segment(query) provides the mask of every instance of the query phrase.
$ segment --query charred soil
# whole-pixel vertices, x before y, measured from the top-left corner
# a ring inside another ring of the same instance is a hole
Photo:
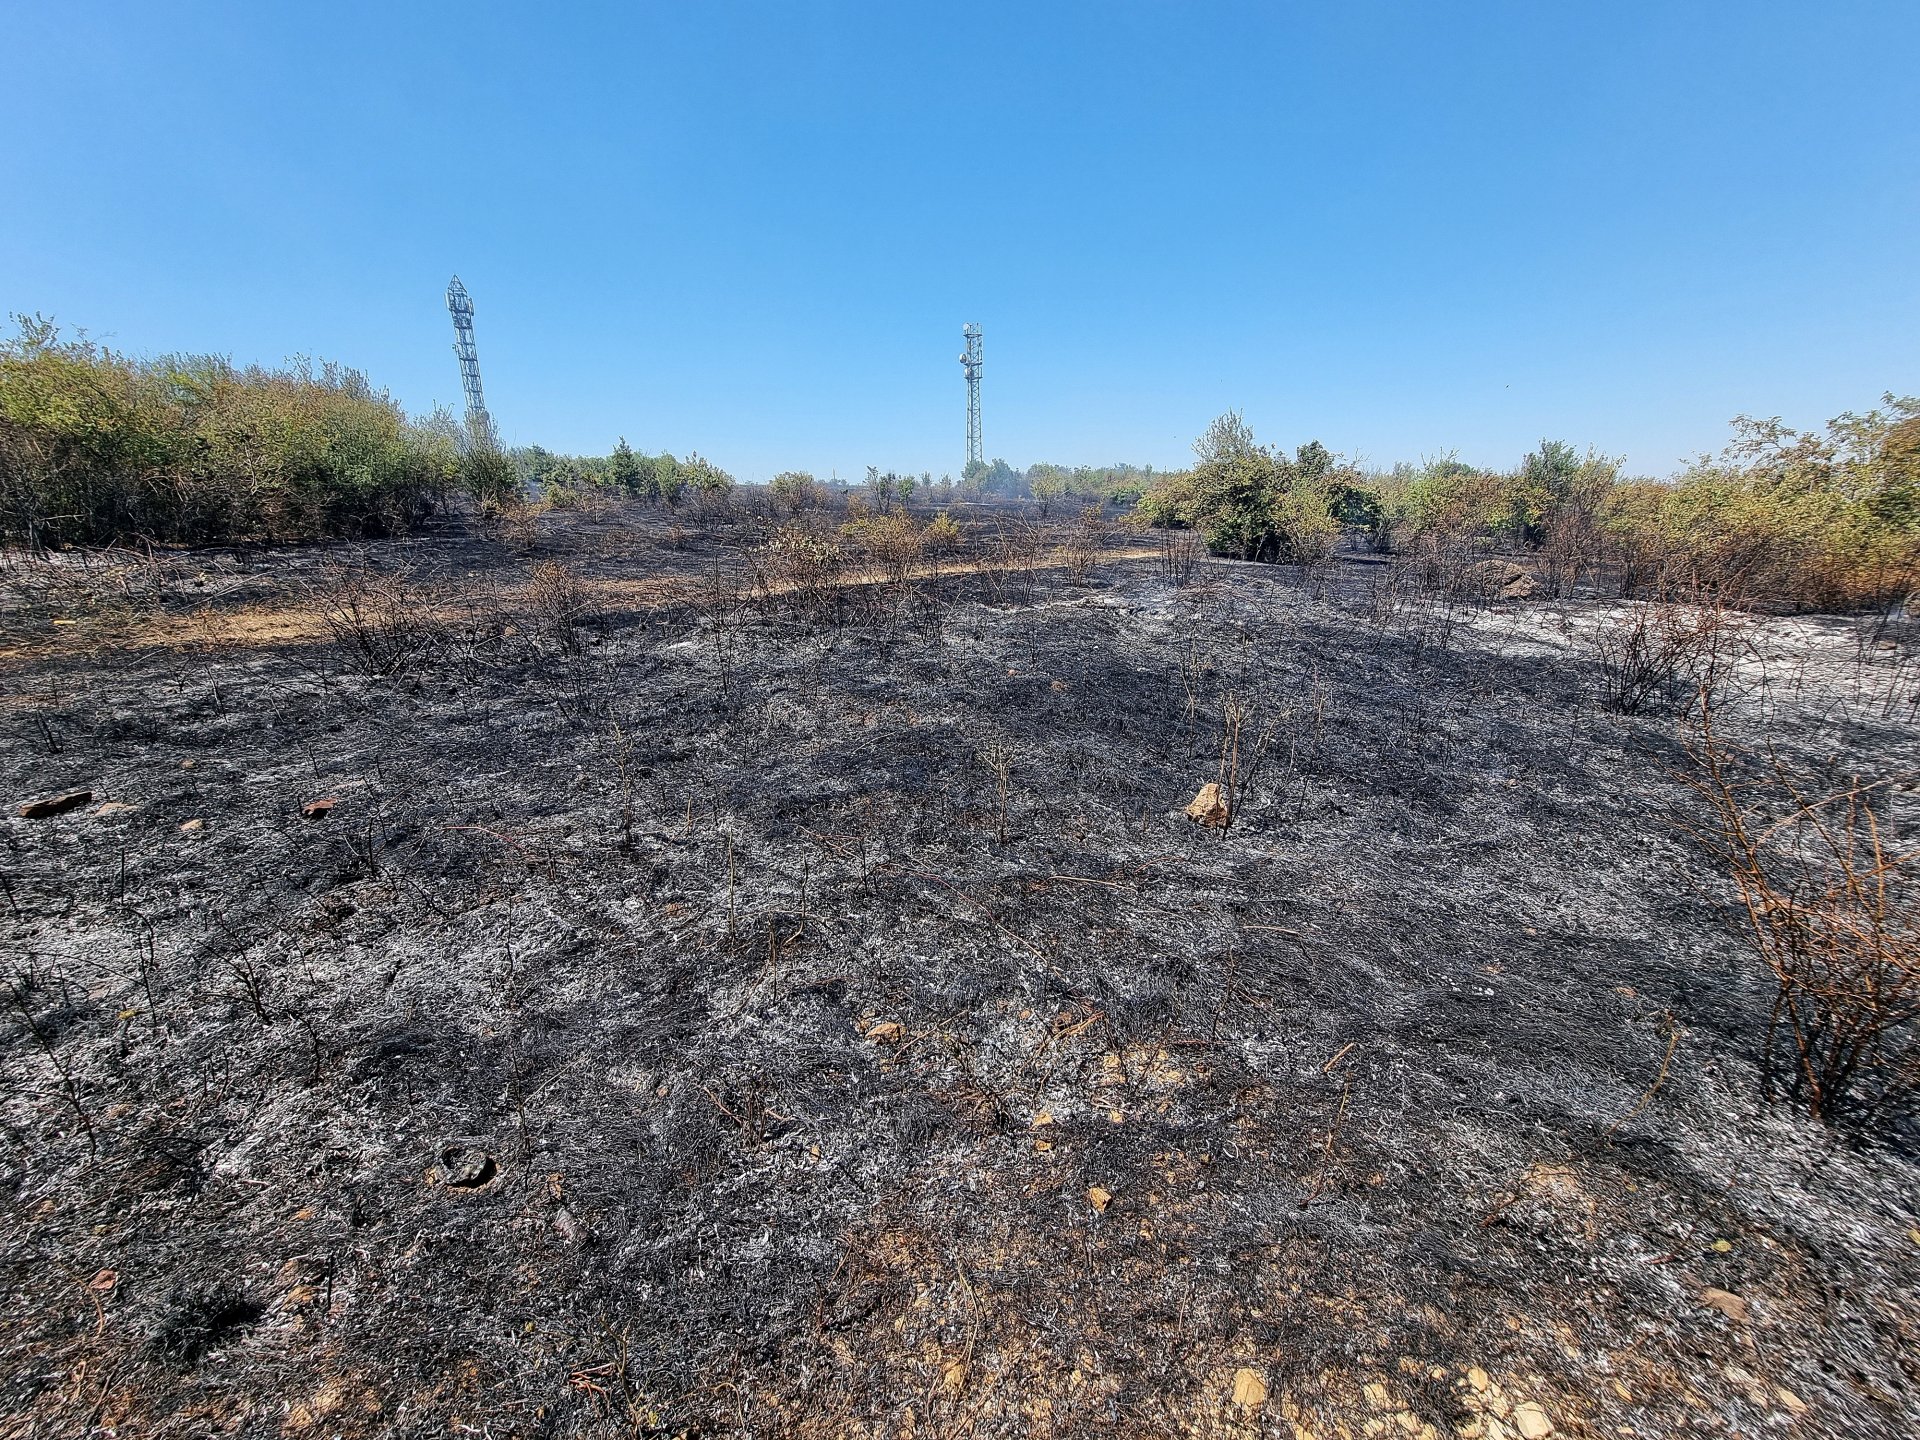
[[[1863,1140],[1761,1099],[1755,1059],[1771,996],[1696,845],[1674,708],[1610,715],[1587,637],[1600,603],[1460,603],[1420,592],[1396,566],[1212,566],[1177,587],[1137,559],[779,586],[740,547],[580,525],[538,537],[535,557],[478,536],[345,552],[178,558],[118,627],[64,626],[20,600],[4,683],[0,1205],[0,1433],[20,1435],[1728,1435],[1906,1436],[1920,1431],[1920,1172],[1907,1137]],[[1913,769],[1913,642],[1848,619],[1753,621],[1722,718],[1811,763]],[[86,788],[93,803],[30,819],[17,805]],[[1195,823],[1186,807],[1212,781],[1226,823]]]

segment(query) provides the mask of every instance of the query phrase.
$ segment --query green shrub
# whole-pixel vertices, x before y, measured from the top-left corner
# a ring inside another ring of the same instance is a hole
[[[787,471],[774,476],[770,483],[770,495],[774,502],[796,513],[817,505],[821,499],[820,487],[814,476],[807,472]]]
[[[1600,524],[1631,589],[1677,578],[1737,601],[1804,610],[1846,609],[1898,600],[1920,586],[1920,401],[1887,396],[1882,410],[1836,418],[1822,433],[1794,431],[1773,420],[1738,419],[1735,443],[1717,460],[1699,463],[1670,484],[1642,483],[1613,487],[1599,507]]]
[[[1140,501],[1139,512],[1152,525],[1195,528],[1204,534],[1212,552],[1250,560],[1307,561],[1326,556],[1341,527],[1333,512],[1337,486],[1346,483],[1334,457],[1315,441],[1301,448],[1293,458],[1258,443],[1238,412],[1229,412],[1215,421],[1195,445],[1198,462],[1192,471],[1161,477]]]
[[[301,361],[283,369],[237,368],[218,356],[172,356],[136,361],[79,338],[64,341],[51,323],[22,317],[15,337],[0,344],[0,535],[39,546],[136,538],[204,543],[236,537],[283,539],[386,533],[416,523],[463,473],[461,455],[444,416],[417,425],[355,370]]]

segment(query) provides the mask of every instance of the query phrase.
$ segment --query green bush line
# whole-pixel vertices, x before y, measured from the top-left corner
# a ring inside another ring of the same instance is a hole
[[[356,370],[298,360],[280,369],[238,368],[221,357],[198,354],[132,359],[80,338],[64,339],[49,321],[21,317],[16,336],[0,344],[0,536],[35,546],[142,540],[204,544],[236,538],[283,540],[383,534],[410,527],[460,489],[495,501],[518,484],[497,455],[463,455],[456,423],[443,410],[418,422]]]
[[[1623,478],[1619,461],[1547,440],[1510,472],[1488,471],[1449,458],[1365,473],[1311,441],[1291,455],[1257,442],[1239,413],[1224,414],[1197,443],[1193,469],[1161,476],[1139,501],[1139,524],[1197,530],[1214,553],[1245,559],[1308,561],[1325,556],[1343,528],[1359,531],[1379,550],[1405,552],[1437,561],[1493,550],[1536,553],[1551,584],[1563,594],[1581,579],[1605,577],[1623,594],[1710,590],[1730,602],[1800,610],[1846,609],[1898,600],[1920,588],[1920,400],[1887,394],[1878,409],[1840,416],[1818,432],[1795,431],[1776,420],[1737,419],[1734,444],[1665,481]]]
[[[1451,458],[1366,473],[1313,441],[1290,454],[1259,443],[1238,413],[1223,414],[1198,441],[1192,469],[1160,474],[1132,467],[976,466],[962,483],[970,491],[1025,490],[1044,503],[1083,492],[1137,504],[1137,523],[1199,530],[1215,553],[1253,560],[1311,561],[1327,555],[1343,530],[1362,533],[1377,547],[1438,559],[1491,548],[1538,552],[1556,589],[1604,571],[1624,594],[1704,587],[1736,601],[1805,609],[1841,609],[1898,599],[1920,586],[1920,400],[1886,395],[1880,408],[1839,417],[1815,433],[1742,417],[1730,448],[1666,481],[1625,479],[1617,460],[1547,441],[1509,472],[1480,469]],[[734,479],[700,456],[637,455],[622,438],[608,457],[563,457],[534,446],[509,454],[463,446],[460,425],[443,409],[416,420],[360,373],[334,364],[239,368],[217,355],[128,358],[35,317],[17,317],[17,334],[0,343],[0,539],[44,547],[143,540],[185,544],[375,536],[409,529],[460,494],[492,511],[518,504],[529,485],[559,509],[597,492],[667,502],[726,495]],[[825,487],[797,471],[773,482],[774,501],[796,510],[825,499]],[[914,477],[868,474],[879,507],[914,495]]]

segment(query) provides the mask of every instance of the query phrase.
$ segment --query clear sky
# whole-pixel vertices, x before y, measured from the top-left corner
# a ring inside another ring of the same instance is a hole
[[[1651,474],[1723,441],[1737,412],[1810,423],[1920,387],[1920,3],[1831,0],[1218,3],[929,3],[232,4],[0,0],[0,309],[43,313],[137,353],[191,348],[268,362],[303,353],[358,365],[415,411],[460,398],[443,287],[457,271],[473,293],[487,397],[507,441],[604,454],[618,434],[647,449],[697,450],[749,480],[792,467],[859,476],[865,466],[957,473],[965,456],[961,323],[984,325],[986,451],[1012,461],[1182,463],[1209,418],[1236,406],[1265,440],[1323,442],[1376,464],[1442,453],[1504,466],[1545,435],[1600,448]]]

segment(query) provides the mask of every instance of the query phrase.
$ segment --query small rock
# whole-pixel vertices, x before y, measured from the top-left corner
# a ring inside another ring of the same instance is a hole
[[[1466,1375],[1469,1385],[1477,1392],[1484,1392],[1489,1388],[1491,1381],[1490,1377],[1484,1369],[1478,1366],[1473,1366],[1468,1368]]]
[[[1545,1410],[1537,1402],[1523,1401],[1514,1406],[1512,1420],[1524,1440],[1542,1440],[1553,1433],[1555,1426]]]
[[[451,1142],[441,1148],[435,1169],[437,1178],[448,1188],[459,1190],[479,1189],[496,1177],[498,1168],[494,1158],[482,1147],[462,1142]]]
[[[104,817],[133,812],[140,808],[132,803],[116,801],[107,801],[98,806],[90,813],[96,817]]]
[[[182,833],[193,834],[205,831],[205,820],[197,817],[182,822],[179,829]]]
[[[328,796],[310,801],[303,805],[301,810],[302,818],[309,821],[324,819],[338,803],[338,797]]]
[[[1190,820],[1209,828],[1226,828],[1232,816],[1220,785],[1210,781],[1202,786],[1195,798],[1185,809],[1185,813]]]
[[[71,791],[54,797],[25,802],[19,805],[17,814],[22,818],[33,819],[47,818],[63,814],[90,803],[94,797],[91,789]]]
[[[1718,1311],[1736,1323],[1746,1322],[1749,1308],[1743,1298],[1725,1290],[1713,1287],[1702,1288],[1699,1296],[1701,1303]]]
[[[1469,589],[1490,599],[1506,600],[1530,598],[1539,592],[1540,585],[1524,567],[1509,561],[1489,559],[1468,566],[1461,576]]]
[[[1268,1389],[1265,1377],[1261,1372],[1248,1368],[1240,1368],[1235,1372],[1233,1384],[1233,1403],[1250,1408],[1257,1408],[1268,1399]]]
[[[899,1041],[904,1035],[903,1027],[896,1021],[881,1021],[871,1026],[865,1033],[865,1038],[874,1043],[887,1043]]]
[[[1110,1204],[1113,1197],[1108,1191],[1098,1185],[1094,1185],[1089,1187],[1086,1193],[1090,1203],[1097,1212],[1104,1212]]]
[[[1794,1392],[1784,1386],[1780,1386],[1775,1389],[1775,1394],[1781,1405],[1791,1413],[1797,1415],[1802,1415],[1806,1413],[1808,1408],[1805,1402]]]

